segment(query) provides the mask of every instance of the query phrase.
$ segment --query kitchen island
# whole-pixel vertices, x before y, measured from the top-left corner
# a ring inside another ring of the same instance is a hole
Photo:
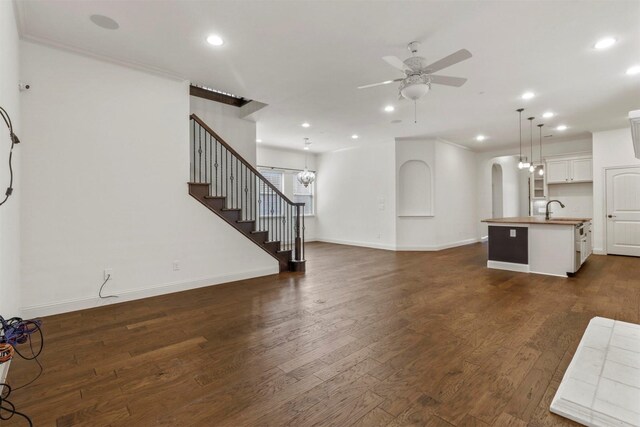
[[[481,221],[489,224],[488,240],[489,244],[487,267],[490,268],[566,277],[571,276],[576,273],[591,253],[591,218],[555,218],[533,217],[492,218]]]

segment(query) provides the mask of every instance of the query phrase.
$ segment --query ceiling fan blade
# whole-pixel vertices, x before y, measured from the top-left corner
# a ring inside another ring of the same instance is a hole
[[[394,56],[386,56],[382,58],[382,59],[393,67],[403,71],[414,71],[409,67],[401,60],[398,57]]]
[[[425,67],[425,70],[430,73],[436,72],[440,70],[448,67],[472,57],[472,55],[467,49],[462,49],[448,56]]]
[[[361,86],[358,87],[358,89],[361,89],[373,87],[390,84],[394,82],[397,82],[403,80],[403,78],[399,78],[399,79],[392,80],[388,80],[383,82],[372,84]]]
[[[429,75],[431,83],[450,86],[459,87],[465,84],[467,80],[466,78],[454,77],[450,76],[434,75]]]

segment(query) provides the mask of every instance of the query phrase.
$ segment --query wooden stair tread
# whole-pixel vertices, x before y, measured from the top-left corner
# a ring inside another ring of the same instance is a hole
[[[220,210],[225,211],[241,211],[241,209],[237,208],[223,208]]]
[[[204,196],[205,199],[226,199],[226,196]]]
[[[188,185],[207,185],[207,186],[211,184],[209,183],[193,182],[188,182]]]
[[[254,220],[238,220],[235,222],[240,223],[252,223],[256,221]]]

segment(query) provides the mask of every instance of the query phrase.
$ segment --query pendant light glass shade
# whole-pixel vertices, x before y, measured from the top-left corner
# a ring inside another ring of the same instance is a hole
[[[301,184],[306,188],[315,181],[315,173],[308,170],[307,163],[307,151],[305,151],[305,169],[297,174],[297,181]],[[304,138],[305,142],[305,150],[308,150],[311,144],[308,138]]]
[[[534,117],[529,117],[528,119],[530,122],[530,148],[531,160],[530,164],[529,162],[526,163],[529,168],[529,172],[534,172],[536,168],[533,161],[533,155],[532,134],[532,123],[534,119]]]
[[[523,161],[522,152],[522,124],[521,119],[523,108],[521,108],[516,110],[519,114],[519,158],[518,169],[522,169],[529,166],[530,165],[526,165]]]
[[[545,124],[538,124],[539,130],[539,137],[540,157],[540,164],[541,166],[538,172],[539,175],[542,176],[544,175],[544,171],[542,153],[542,128]]]

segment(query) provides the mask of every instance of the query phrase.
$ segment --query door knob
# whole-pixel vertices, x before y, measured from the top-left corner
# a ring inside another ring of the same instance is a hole
[[[609,214],[608,216],[607,214],[608,218],[613,218],[616,216],[614,215]]]

